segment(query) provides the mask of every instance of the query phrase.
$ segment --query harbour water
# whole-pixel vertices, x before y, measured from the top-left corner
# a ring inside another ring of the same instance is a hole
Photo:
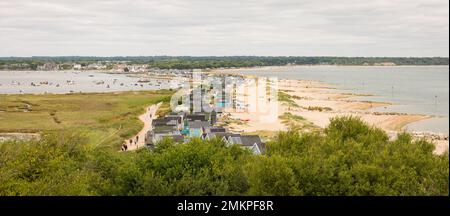
[[[389,102],[393,104],[385,108],[380,106],[373,111],[394,112],[417,114],[424,114],[433,116],[434,117],[407,125],[406,129],[412,131],[422,131],[449,134],[449,66],[382,66],[378,67],[374,66],[293,66],[291,67],[286,67],[264,68],[252,70],[239,71],[238,74],[271,77],[276,77],[284,79],[296,79],[321,81],[334,86],[340,91],[375,95],[368,97],[364,97],[364,100],[378,101],[383,102]]]
[[[177,88],[177,83],[171,80],[151,80],[143,82],[137,77],[131,77],[124,74],[110,74],[98,72],[57,71],[0,71],[0,94],[22,94],[62,93],[79,92],[105,92],[126,91],[149,90],[153,90],[173,88]]]

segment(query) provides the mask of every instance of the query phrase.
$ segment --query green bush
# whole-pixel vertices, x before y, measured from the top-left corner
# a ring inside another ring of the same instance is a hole
[[[105,148],[90,146],[84,136],[74,133],[60,132],[44,134],[40,141],[15,142],[0,143],[0,195],[448,195],[449,180],[449,168],[448,153],[440,156],[433,154],[434,145],[424,140],[415,141],[406,133],[400,134],[396,140],[389,141],[387,134],[379,129],[369,126],[357,118],[348,116],[332,119],[330,125],[322,132],[300,133],[296,131],[280,132],[274,140],[267,143],[267,154],[262,156],[252,155],[249,151],[236,146],[227,146],[219,139],[204,141],[196,139],[187,144],[175,144],[170,139],[159,143],[154,151],[143,149],[133,152],[120,152]]]
[[[396,141],[389,141],[387,134],[378,128],[370,127],[359,119],[354,117],[341,117],[332,119],[330,124],[323,135],[311,134],[300,134],[294,131],[280,133],[276,141],[269,143],[269,153],[270,157],[281,156],[289,158],[299,184],[299,191],[304,195],[444,195],[448,194],[448,153],[439,157],[433,154],[434,145],[423,140],[413,141],[410,135],[401,133]]]

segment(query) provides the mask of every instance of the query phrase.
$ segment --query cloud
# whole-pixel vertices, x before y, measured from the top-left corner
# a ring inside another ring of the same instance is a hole
[[[449,48],[449,2],[445,0],[381,0],[369,1],[347,0],[320,0],[310,1],[288,0],[229,0],[225,1],[205,0],[136,0],[132,1],[108,0],[91,1],[85,0],[17,0],[0,2],[0,56],[63,55],[99,55],[103,56],[126,55],[301,55],[366,56],[448,56]]]

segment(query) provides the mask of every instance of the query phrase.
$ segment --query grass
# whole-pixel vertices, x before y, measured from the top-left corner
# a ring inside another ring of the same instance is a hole
[[[287,125],[290,129],[294,130],[303,131],[309,131],[307,132],[315,131],[319,131],[320,129],[321,128],[317,126],[305,119],[304,117],[287,112],[286,111],[283,115],[279,116],[283,123]]]
[[[282,89],[279,91],[286,92],[296,92],[294,90],[286,89]]]
[[[257,130],[259,131],[249,132],[245,132],[240,134],[243,135],[258,135],[264,139],[262,140],[271,140],[275,139],[279,132],[277,131],[261,130]]]
[[[283,102],[285,105],[293,107],[299,107],[299,105],[294,101],[292,96],[284,92],[280,91],[278,93],[278,101]]]
[[[313,98],[309,97],[303,97],[295,95],[292,95],[292,98],[298,100],[310,100]]]
[[[166,90],[160,91],[150,91],[111,93],[95,93],[28,95],[0,95],[0,133],[16,132],[23,133],[37,133],[49,131],[58,131],[65,130],[74,131],[86,134],[89,143],[116,147],[121,144],[122,140],[127,138],[136,133],[143,127],[143,123],[139,121],[138,116],[144,112],[147,106],[163,101],[168,102],[173,92]]]
[[[248,123],[242,120],[238,119],[226,119],[225,121],[224,119],[224,124],[227,126],[234,124],[239,125],[247,125]]]
[[[156,114],[158,116],[164,116],[170,113],[171,112],[170,103],[171,102],[165,102],[164,103],[163,102],[157,111]]]
[[[306,107],[301,107],[310,111],[317,111],[322,112],[326,111],[324,112],[332,111],[332,108],[328,107],[313,106],[310,106]]]

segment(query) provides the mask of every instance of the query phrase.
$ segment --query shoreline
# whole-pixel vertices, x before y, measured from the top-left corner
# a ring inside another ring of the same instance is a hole
[[[343,92],[331,85],[321,81],[288,79],[278,79],[279,90],[289,96],[298,107],[291,107],[280,102],[278,117],[287,113],[304,118],[305,120],[304,124],[310,123],[319,128],[323,128],[327,126],[330,118],[345,115],[351,115],[358,116],[363,120],[372,125],[376,126],[384,130],[388,133],[397,133],[403,131],[406,126],[412,123],[434,117],[430,115],[412,114],[372,111],[370,109],[378,107],[386,107],[392,105],[391,103],[376,101],[367,101],[364,97],[374,95],[368,94],[361,94],[349,92]],[[248,133],[253,133],[259,131],[273,131],[288,130],[287,123],[280,119],[273,124],[261,124],[254,120],[260,113],[255,116],[248,113],[232,113],[232,118],[241,119],[253,119],[248,123],[240,125],[232,125],[233,130]],[[64,94],[87,94],[92,93],[96,94],[109,93],[152,91],[159,91],[157,90],[124,90],[126,91],[96,92],[51,93],[30,93],[27,95]],[[438,133],[423,131],[407,131],[411,134],[422,134],[419,137],[426,133],[426,137],[438,138],[445,141],[444,144],[448,150],[448,134],[443,135]],[[255,78],[259,75],[245,75],[232,73],[228,70],[215,70],[204,72],[207,74],[224,75],[229,74],[249,78]],[[146,76],[141,73],[126,74],[137,78]],[[251,70],[260,69],[260,67],[254,68],[246,68],[245,70]],[[159,79],[157,77],[147,76],[147,78]],[[396,66],[375,66],[378,67],[398,67]],[[286,68],[286,66],[278,67],[279,69]],[[6,95],[18,95],[16,94],[3,94]],[[290,67],[299,67],[297,66],[287,66]],[[274,68],[270,67],[266,70]],[[241,68],[236,70],[243,70]]]
[[[288,95],[291,100],[290,106],[280,101],[278,107],[278,116],[282,116],[287,113],[292,116],[304,119],[303,125],[311,123],[320,129],[325,128],[328,124],[330,118],[341,116],[350,115],[359,117],[368,124],[382,129],[387,133],[395,136],[399,133],[404,131],[408,124],[435,117],[431,115],[415,114],[375,111],[371,111],[372,108],[381,107],[387,107],[393,104],[387,102],[373,101],[369,101],[365,100],[364,96],[374,96],[369,94],[345,93],[340,91],[332,86],[320,81],[289,79],[278,79],[278,90]],[[263,132],[267,134],[271,132],[288,130],[288,124],[279,118],[277,121],[269,124],[258,122],[258,117],[264,115],[261,113],[251,113],[233,112],[233,110],[227,110],[231,119],[244,120],[248,120],[243,124],[231,124],[232,131],[250,133]],[[449,148],[448,134],[423,131],[406,131],[416,139],[423,138],[430,140],[436,144],[436,154],[441,154]],[[240,74],[238,75],[247,78],[254,78],[258,75],[244,75]],[[212,74],[224,74],[223,71],[211,71]],[[225,74],[230,72],[226,70]]]
[[[239,72],[251,70],[257,70],[262,71],[266,70],[283,69],[289,68],[304,67],[378,67],[382,68],[393,67],[449,67],[449,65],[384,65],[386,66],[380,65],[324,65],[312,64],[308,65],[304,64],[306,65],[291,65],[269,66],[258,66],[250,67],[228,68],[221,68],[205,70],[206,73],[215,73],[230,72],[230,70],[233,74],[235,72]]]
[[[53,95],[76,95],[95,94],[118,94],[132,92],[151,92],[166,91],[170,91],[170,88],[161,88],[163,89],[149,90],[129,90],[113,91],[109,91],[89,92],[77,92],[57,93],[21,93],[23,94],[15,93],[0,93],[0,95],[11,96],[21,95],[26,96],[34,96]],[[0,111],[1,113],[1,109]]]

